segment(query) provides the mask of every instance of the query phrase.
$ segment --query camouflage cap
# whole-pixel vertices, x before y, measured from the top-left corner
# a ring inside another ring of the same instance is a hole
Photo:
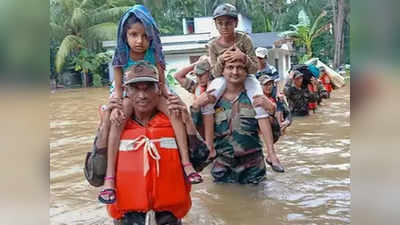
[[[194,67],[193,73],[198,76],[210,71],[211,67],[209,62],[208,57],[206,57],[204,58],[199,60]]]
[[[270,76],[266,75],[262,75],[259,79],[260,84],[263,85],[264,85],[270,81],[271,81],[275,80]]]
[[[238,12],[235,6],[232,5],[227,3],[225,3],[216,7],[213,13],[213,19],[216,19],[217,17],[224,16],[228,16],[233,17],[237,19],[238,17]]]
[[[125,73],[125,81],[124,85],[127,85],[132,83],[143,82],[159,82],[159,77],[157,68],[153,65],[145,61],[141,60],[142,61],[138,61],[138,63],[128,68],[126,72]]]

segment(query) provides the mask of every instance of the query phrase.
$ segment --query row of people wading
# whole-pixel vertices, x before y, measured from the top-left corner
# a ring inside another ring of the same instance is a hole
[[[235,31],[238,21],[238,13],[235,7],[227,3],[217,6],[213,13],[213,18],[219,35],[208,43],[208,56],[203,56],[195,63],[180,69],[175,75],[176,80],[189,92],[194,95],[194,100],[188,108],[174,91],[166,85],[164,72],[166,64],[162,50],[159,31],[155,21],[147,9],[141,5],[135,5],[123,15],[119,22],[117,47],[112,61],[115,77],[108,104],[101,107],[99,111],[101,120],[94,144],[94,152],[106,152],[106,165],[100,183],[104,186],[98,197],[100,202],[107,204],[107,209],[115,224],[181,224],[181,220],[191,208],[190,185],[203,182],[200,172],[207,166],[211,166],[211,174],[215,182],[247,184],[258,184],[266,178],[267,164],[276,172],[284,172],[284,168],[275,152],[274,144],[292,122],[291,115],[307,115],[310,109],[315,110],[314,103],[318,104],[319,97],[329,97],[327,90],[323,95],[316,78],[312,78],[304,88],[303,73],[298,70],[291,71],[291,79],[282,90],[279,84],[279,76],[275,68],[267,64],[267,49],[262,48],[254,49],[251,39],[247,34]],[[196,79],[187,78],[189,74],[195,75]]]

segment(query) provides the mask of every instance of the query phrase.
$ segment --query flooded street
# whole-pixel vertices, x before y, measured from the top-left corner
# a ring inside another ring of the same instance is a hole
[[[201,173],[205,180],[202,184],[192,185],[192,209],[184,219],[184,225],[272,225],[285,224],[318,225],[351,224],[350,186],[350,89],[348,85],[333,92],[330,99],[324,101],[316,113],[304,118],[295,118],[292,125],[287,129],[285,136],[281,137],[276,146],[277,153],[286,169],[286,173],[274,173],[267,164],[267,179],[257,186],[245,186],[229,184],[214,184],[208,168]],[[90,186],[85,179],[83,173],[83,164],[86,152],[90,151],[98,123],[97,107],[106,102],[108,95],[108,88],[60,90],[50,95],[50,225],[111,225],[112,221],[108,216],[104,205],[97,201],[98,189]]]

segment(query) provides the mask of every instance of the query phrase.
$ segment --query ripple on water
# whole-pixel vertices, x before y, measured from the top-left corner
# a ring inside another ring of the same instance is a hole
[[[312,148],[305,148],[307,149],[303,152],[318,155],[323,155],[331,153],[339,152],[343,150],[343,149],[336,148],[330,147],[316,147]]]
[[[332,119],[325,122],[322,122],[323,125],[329,125],[339,123],[339,121],[333,120]]]
[[[344,89],[339,89],[333,98],[326,100],[317,113],[305,118],[295,118],[293,123],[285,135],[279,141],[277,145],[279,157],[287,170],[284,174],[275,173],[268,167],[267,177],[266,181],[257,186],[223,185],[213,183],[208,166],[202,173],[204,180],[202,184],[192,186],[192,207],[188,215],[184,219],[184,225],[216,225],[307,224],[348,224],[350,216],[350,182],[349,173],[350,165],[348,161],[350,157],[349,120],[350,114],[348,96]],[[98,190],[89,186],[82,175],[82,167],[85,154],[90,148],[98,121],[96,108],[106,100],[107,90],[93,89],[88,90],[77,90],[71,92],[59,93],[52,96],[50,131],[51,158],[50,189],[51,200],[50,213],[51,224],[58,225],[112,225],[112,221],[108,216],[104,206],[97,202],[96,198]],[[342,99],[345,93],[348,99]]]
[[[304,220],[306,219],[305,215],[301,214],[293,213],[291,213],[287,215],[287,220],[290,221],[300,220]]]

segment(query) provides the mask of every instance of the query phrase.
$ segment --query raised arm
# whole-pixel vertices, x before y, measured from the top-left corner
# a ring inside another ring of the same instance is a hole
[[[193,71],[195,64],[193,63],[192,65],[186,66],[179,70],[174,74],[175,79],[177,80],[182,87],[185,87],[185,84],[187,84],[187,79],[190,79],[186,77],[189,72]]]

